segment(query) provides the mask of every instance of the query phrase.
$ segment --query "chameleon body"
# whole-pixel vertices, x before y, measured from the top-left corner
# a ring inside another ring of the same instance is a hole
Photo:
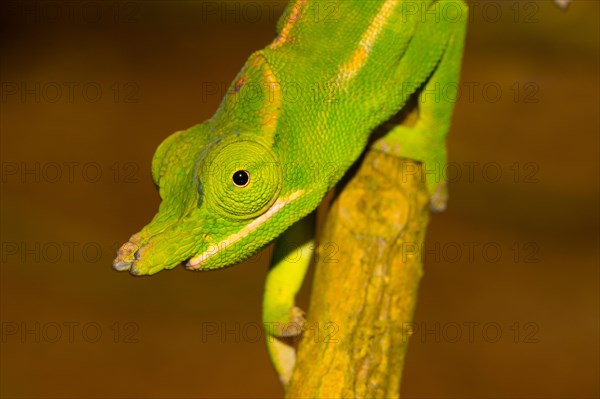
[[[298,0],[291,2],[279,23],[275,40],[265,48],[252,54],[233,82],[214,116],[200,125],[173,134],[158,147],[152,162],[152,174],[162,200],[159,210],[152,221],[120,248],[113,265],[116,270],[126,270],[135,275],[150,275],[185,262],[189,270],[205,270],[221,268],[242,261],[276,238],[276,249],[265,287],[263,318],[269,334],[267,342],[274,365],[284,384],[289,380],[294,361],[294,350],[273,337],[292,334],[281,327],[303,318],[293,302],[309,262],[312,245],[312,213],[368,145],[390,154],[423,162],[429,167],[443,167],[445,160],[445,140],[453,109],[452,90],[457,88],[467,16],[466,5],[456,0],[420,1]],[[373,132],[401,110],[411,98],[418,101],[412,118],[386,131],[386,135],[373,139]],[[433,206],[443,207],[444,182],[427,180]],[[332,6],[334,20],[318,14]],[[299,249],[303,256],[291,260],[285,255]]]

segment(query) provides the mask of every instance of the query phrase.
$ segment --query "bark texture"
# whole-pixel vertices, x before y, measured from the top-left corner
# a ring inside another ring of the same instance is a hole
[[[286,394],[286,398],[390,398],[399,397],[401,377],[419,282],[423,272],[420,253],[429,217],[427,193],[416,164],[381,153],[369,151],[356,172],[333,202],[324,225],[318,246],[315,273],[306,328],[298,348],[297,362]]]

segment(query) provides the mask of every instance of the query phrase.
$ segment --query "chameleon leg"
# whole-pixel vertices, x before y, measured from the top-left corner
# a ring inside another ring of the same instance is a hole
[[[310,263],[314,249],[314,235],[315,217],[313,212],[293,225],[282,235],[277,240],[271,266],[268,272],[263,300],[263,323],[265,327],[268,350],[273,364],[284,387],[290,380],[296,357],[295,348],[280,338],[299,336],[304,323],[303,312],[295,306],[295,297],[302,284],[307,269]]]
[[[446,208],[446,183],[443,177],[445,173],[446,159],[445,139],[448,132],[457,95],[464,38],[468,13],[467,7],[462,2],[454,0],[442,0],[430,7],[437,7],[437,14],[428,14],[424,22],[426,29],[420,29],[413,40],[415,52],[408,51],[399,66],[400,77],[405,76],[410,67],[419,62],[424,48],[435,49],[429,51],[440,51],[441,57],[430,76],[416,93],[418,97],[416,110],[407,116],[402,124],[396,126],[383,137],[373,144],[374,149],[395,155],[420,161],[431,198],[431,209],[438,212]],[[402,81],[402,90],[410,89],[410,82]]]

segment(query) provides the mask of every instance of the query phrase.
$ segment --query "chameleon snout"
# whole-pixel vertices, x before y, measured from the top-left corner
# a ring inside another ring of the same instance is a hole
[[[117,252],[117,255],[113,262],[113,269],[120,271],[129,271],[133,275],[138,275],[149,274],[148,271],[144,272],[144,270],[139,264],[142,258],[142,253],[147,245],[141,246],[133,242],[129,241],[122,245]]]
[[[190,257],[194,251],[196,243],[192,240],[186,241],[176,234],[169,234],[169,232],[164,232],[149,239],[137,242],[128,241],[120,247],[113,262],[113,269],[119,271],[128,271],[133,276],[152,275],[166,269],[172,269]]]
[[[136,275],[149,274],[147,273],[143,273],[141,268],[137,266],[142,258],[142,252],[147,245],[140,245],[132,241],[128,241],[119,248],[117,255],[113,262],[113,269],[119,271],[129,271],[132,275]]]
[[[131,266],[137,257],[139,259],[138,248],[138,244],[128,241],[119,248],[117,255],[113,262],[113,269],[120,271],[125,271],[130,270]]]

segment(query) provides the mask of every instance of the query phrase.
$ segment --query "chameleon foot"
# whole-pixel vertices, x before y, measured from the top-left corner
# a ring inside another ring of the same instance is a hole
[[[275,323],[274,336],[281,338],[285,338],[296,337],[300,336],[306,324],[305,313],[298,306],[293,306],[290,311],[288,321],[284,323]]]

